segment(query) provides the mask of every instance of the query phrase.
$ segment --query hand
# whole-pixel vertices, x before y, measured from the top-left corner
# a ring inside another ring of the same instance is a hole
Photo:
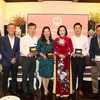
[[[33,57],[34,55],[30,52],[26,55],[29,57]]]
[[[83,54],[79,57],[83,58],[84,56],[84,54]]]
[[[63,59],[65,58],[65,55],[61,54],[59,54],[59,57]]]
[[[54,60],[56,60],[56,55],[54,53],[53,56]]]
[[[73,55],[71,56],[76,57],[76,54],[74,53],[71,54]]]
[[[43,57],[45,59],[47,59],[46,55],[43,54],[42,58]]]
[[[98,65],[99,63],[100,65],[100,62],[95,61],[95,59],[94,58],[90,59]]]
[[[95,62],[97,65],[100,64],[99,60],[98,62]]]
[[[16,58],[12,58],[11,62],[13,65],[16,61]]]
[[[92,57],[91,61],[95,62],[95,59],[93,58]]]
[[[45,55],[42,53],[40,53],[40,57],[41,56],[45,59],[47,59],[46,55]]]
[[[70,51],[69,53],[68,51],[68,55],[71,55]]]

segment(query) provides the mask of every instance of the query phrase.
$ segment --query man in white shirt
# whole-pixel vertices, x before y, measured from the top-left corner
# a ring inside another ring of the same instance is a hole
[[[32,23],[29,23],[28,26],[28,32],[25,36],[21,38],[20,45],[20,52],[22,57],[22,61],[23,75],[23,84],[22,88],[23,86],[24,95],[27,99],[29,97],[29,93],[33,94],[34,95],[33,81],[35,69],[36,69],[36,63],[35,54],[34,54],[30,51],[32,47],[33,48],[36,47],[37,42],[37,38],[35,37],[36,29],[36,24]],[[27,77],[29,77],[29,88],[28,90],[27,81]]]
[[[71,37],[74,49],[74,53],[73,51],[71,59],[72,67],[72,85],[73,89],[72,94],[74,95],[76,92],[76,81],[78,76],[78,94],[81,96],[83,96],[82,87],[83,79],[83,75],[85,68],[86,64],[86,60],[85,56],[88,55],[89,49],[89,45],[88,38],[80,33],[82,33],[82,25],[79,23],[75,23],[73,27],[75,35]]]
[[[8,95],[8,86],[7,88],[9,74],[11,70],[12,79],[11,84],[11,93],[9,94],[13,95],[17,95],[18,97],[18,93],[16,91],[17,75],[19,62],[19,58],[18,60],[20,52],[19,53],[20,48],[19,50],[19,45],[20,39],[14,35],[16,30],[16,26],[12,23],[9,23],[7,27],[8,35],[5,36],[1,38],[0,44],[1,48],[0,46],[2,57],[2,61],[3,73],[3,77],[2,90],[4,94],[4,96]]]

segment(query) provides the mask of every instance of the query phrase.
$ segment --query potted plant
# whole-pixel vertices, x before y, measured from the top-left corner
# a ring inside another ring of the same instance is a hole
[[[10,23],[14,23],[16,26],[16,33],[15,34],[19,35],[17,36],[22,36],[23,33],[25,33],[26,20],[24,19],[26,19],[25,16],[21,16],[20,13],[19,14],[13,15],[10,19]]]
[[[98,24],[100,24],[100,13],[99,12],[96,12],[88,14],[90,15],[90,21],[91,19],[94,23],[95,21],[96,26]]]

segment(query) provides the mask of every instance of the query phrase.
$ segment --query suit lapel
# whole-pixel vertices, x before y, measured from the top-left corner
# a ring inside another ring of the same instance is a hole
[[[7,35],[7,39],[10,49],[13,50],[15,48],[17,39],[16,40],[16,36],[15,36],[13,49],[12,49],[9,38],[8,37]]]
[[[97,35],[95,39],[96,47],[99,49],[97,37]]]
[[[12,50],[9,38],[8,39],[8,34],[7,37],[7,42],[11,50]]]

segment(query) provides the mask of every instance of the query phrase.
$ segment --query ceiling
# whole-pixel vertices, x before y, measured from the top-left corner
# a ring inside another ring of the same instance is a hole
[[[76,2],[80,2],[83,3],[81,2],[90,3],[100,3],[100,0],[5,0],[3,1],[10,2],[36,2],[49,1],[69,1]]]

